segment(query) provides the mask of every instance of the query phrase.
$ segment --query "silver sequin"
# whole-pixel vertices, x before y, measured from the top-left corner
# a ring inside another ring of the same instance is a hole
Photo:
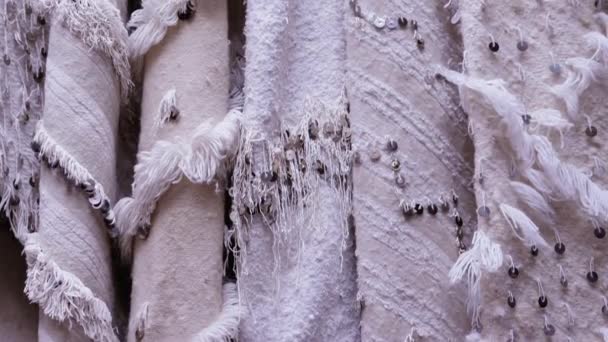
[[[386,24],[386,20],[384,18],[380,17],[376,17],[374,21],[373,20],[373,25],[378,29],[382,29],[384,28]]]
[[[394,30],[398,28],[398,24],[397,19],[393,18],[388,18],[388,19],[386,22],[386,27],[390,30]]]

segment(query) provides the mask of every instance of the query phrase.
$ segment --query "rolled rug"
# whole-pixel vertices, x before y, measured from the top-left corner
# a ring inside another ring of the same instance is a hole
[[[464,108],[470,117],[475,147],[475,174],[483,178],[475,184],[477,207],[488,207],[487,215],[478,217],[479,227],[502,250],[503,260],[496,272],[475,272],[488,254],[473,246],[478,253],[463,253],[455,265],[452,279],[468,282],[472,322],[477,332],[470,336],[471,340],[535,341],[544,339],[598,341],[608,339],[605,317],[608,310],[604,289],[608,267],[605,252],[606,212],[608,204],[605,169],[606,147],[602,139],[607,127],[602,115],[608,107],[603,81],[607,61],[606,14],[596,9],[592,3],[487,2],[459,0],[464,48],[467,52],[463,68],[466,73],[440,68],[439,74],[459,87]]]
[[[119,341],[112,320],[114,304],[113,276],[111,266],[110,235],[116,235],[111,204],[116,200],[116,140],[121,99],[125,97],[130,87],[130,74],[126,46],[127,33],[115,3],[108,1],[45,1],[38,5],[49,14],[50,33],[47,70],[43,70],[45,76],[45,99],[43,117],[38,123],[32,147],[41,159],[39,231],[29,235],[24,243],[28,269],[25,291],[31,301],[40,304],[40,313],[38,331],[39,341]]]
[[[25,259],[21,253],[27,235],[38,228],[38,202],[39,164],[35,154],[30,147],[36,125],[42,111],[44,80],[38,70],[44,70],[47,50],[48,25],[44,16],[28,1],[7,1],[1,0],[0,5],[0,70],[0,180],[0,273],[3,277],[0,287],[0,335],[4,339],[12,341],[37,341],[38,311],[37,305],[29,303],[23,291],[26,271]]]
[[[359,341],[359,309],[356,295],[354,237],[348,224],[351,207],[350,130],[346,99],[344,94],[346,39],[344,32],[344,5],[342,1],[319,2],[255,0],[247,2],[245,87],[244,130],[233,176],[231,219],[234,225],[233,235],[238,245],[237,262],[240,299],[247,310],[240,324],[239,340],[244,341]]]
[[[469,331],[469,322],[465,314],[466,295],[462,287],[450,287],[447,276],[460,251],[467,248],[476,227],[475,204],[471,184],[473,176],[473,149],[467,134],[467,117],[458,106],[459,97],[455,88],[445,87],[435,79],[433,65],[457,58],[462,52],[457,34],[444,30],[450,19],[449,12],[433,3],[410,1],[401,2],[360,0],[352,3],[346,12],[347,36],[347,87],[350,103],[354,158],[353,197],[359,297],[362,303],[361,336],[362,341],[402,341],[406,338],[443,341],[452,339],[462,341]]]
[[[224,194],[223,190],[224,164],[238,139],[240,108],[234,108],[228,113],[230,79],[227,12],[226,1],[215,0],[196,3],[187,1],[143,1],[143,8],[133,13],[130,24],[135,30],[128,41],[132,59],[144,56],[141,129],[138,160],[135,170],[132,197],[123,198],[115,207],[124,256],[133,260],[131,307],[128,341],[224,341],[234,336],[238,325],[238,303],[234,284],[223,284]],[[151,37],[159,38],[148,42]]]

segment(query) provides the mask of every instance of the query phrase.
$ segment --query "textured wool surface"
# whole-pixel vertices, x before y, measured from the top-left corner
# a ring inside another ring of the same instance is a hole
[[[84,45],[81,40],[66,29],[60,21],[54,21],[50,32],[49,53],[45,89],[44,126],[49,135],[77,161],[87,169],[97,181],[102,184],[111,201],[115,202],[116,181],[115,164],[116,139],[120,101],[120,84],[110,60],[107,56]],[[111,311],[114,306],[114,294],[109,237],[99,212],[92,209],[85,194],[65,178],[60,169],[50,169],[46,166],[41,169],[40,192],[41,197],[40,228],[35,235],[42,251],[63,270],[77,277]],[[81,341],[86,339],[78,324],[66,322],[58,323],[41,314],[38,330],[40,341]]]
[[[478,338],[489,341],[509,338],[512,330],[518,341],[543,340],[545,319],[557,329],[553,340],[601,341],[600,329],[607,325],[601,310],[605,300],[606,272],[605,240],[596,239],[593,234],[593,224],[575,200],[549,201],[557,214],[553,222],[543,222],[541,215],[519,202],[516,193],[509,184],[509,180],[523,180],[516,172],[510,172],[516,151],[512,150],[498,115],[478,93],[464,89],[462,98],[473,126],[475,149],[475,167],[477,175],[483,171],[484,184],[475,183],[478,206],[484,196],[491,210],[490,219],[479,218],[479,229],[488,233],[491,239],[501,244],[505,255],[511,256],[520,273],[518,278],[512,280],[507,274],[509,258],[499,272],[483,276],[481,284],[483,299],[481,322],[483,328]],[[567,66],[566,59],[573,57],[591,58],[598,45],[587,46],[583,34],[594,31],[603,32],[604,27],[594,20],[592,1],[531,1],[485,2],[474,0],[460,0],[460,10],[462,14],[461,27],[466,58],[465,69],[469,75],[486,80],[503,79],[507,90],[517,98],[533,116],[532,120],[542,120],[545,116],[534,113],[538,110],[550,108],[559,110],[563,118],[568,118],[565,103],[550,92],[550,87],[563,83],[572,70]],[[563,147],[558,133],[531,127],[529,131],[536,134],[548,135],[561,160],[590,175],[593,181],[605,188],[607,178],[595,167],[594,156],[604,163],[606,156],[606,88],[599,77],[593,81],[590,88],[582,94],[579,117],[571,122],[575,126],[563,135]],[[541,234],[550,247],[540,250],[538,257],[532,257],[527,246],[514,235],[498,208],[501,202],[516,206],[529,216],[540,228]],[[585,279],[591,257],[595,257],[594,264],[600,280],[594,285]],[[549,303],[545,309],[539,309],[537,280],[541,281]],[[584,132],[588,124],[584,114],[589,116],[599,133],[595,138],[588,138]],[[557,238],[554,228],[567,248],[562,257],[552,250]],[[525,51],[520,51],[516,46],[520,38],[518,27],[530,47]],[[488,48],[490,33],[500,45],[500,50],[494,54]],[[511,309],[505,304],[509,290],[517,300],[517,308]],[[548,69],[551,63],[560,63],[562,72],[556,76]],[[560,285],[560,265],[564,271],[569,283],[566,289]],[[569,307],[573,313],[574,325],[569,325]],[[600,224],[605,224],[603,213]]]
[[[361,162],[354,167],[353,205],[355,223],[358,287],[362,306],[361,341],[401,341],[414,329],[413,337],[434,340],[463,340],[469,329],[469,319],[463,314],[466,295],[461,286],[451,287],[446,274],[459,255],[453,213],[452,190],[459,196],[458,211],[463,218],[467,245],[477,222],[471,184],[473,173],[473,149],[467,134],[467,118],[458,105],[458,93],[453,89],[435,81],[433,63],[445,63],[462,54],[460,38],[455,28],[445,25],[450,13],[441,7],[415,1],[358,1],[364,15],[375,13],[380,16],[399,14],[418,22],[419,32],[425,43],[424,49],[418,49],[411,22],[407,29],[379,30],[347,8],[348,74],[347,90],[349,95],[353,130],[353,149],[359,153]],[[423,204],[425,211],[423,215],[405,218],[400,207],[401,200]],[[429,200],[439,206],[440,195],[450,202],[450,212],[439,211],[435,216],[428,213]],[[403,189],[397,186],[391,164],[394,159],[401,163],[401,172],[407,183]],[[399,149],[391,154],[386,147],[388,139],[396,141]],[[381,152],[381,159],[375,162],[370,158],[374,151]]]
[[[314,215],[315,226],[303,223],[294,227],[283,227],[287,232],[273,232],[256,216],[249,227],[246,259],[247,269],[239,274],[239,287],[242,301],[248,310],[240,325],[240,341],[359,341],[359,310],[356,296],[354,247],[352,231],[346,238],[341,224],[344,218],[340,217],[339,200],[332,189],[323,184],[318,188],[316,211],[307,209],[306,215]],[[293,126],[300,123],[306,100],[312,99],[336,107],[344,88],[346,45],[344,30],[344,4],[341,0],[328,2],[256,0],[247,2],[245,91],[244,126],[250,132],[270,142],[277,142],[279,125]]]
[[[219,315],[223,305],[222,288],[222,253],[224,222],[224,194],[211,185],[192,184],[185,179],[173,185],[159,200],[152,218],[150,234],[146,240],[137,240],[134,247],[132,299],[128,341],[136,341],[136,332],[144,307],[147,306],[147,316],[143,325],[144,340],[155,341],[190,341],[197,333],[210,325]],[[200,2],[193,17],[188,20],[180,20],[176,26],[169,29],[163,41],[149,51],[145,58],[142,104],[141,131],[139,151],[149,151],[158,140],[173,141],[188,141],[197,126],[205,121],[213,125],[226,116],[229,90],[228,31],[226,2],[219,0]],[[176,120],[167,120],[158,130],[154,127],[159,118],[161,101],[167,92],[175,88],[176,104],[179,114]]]

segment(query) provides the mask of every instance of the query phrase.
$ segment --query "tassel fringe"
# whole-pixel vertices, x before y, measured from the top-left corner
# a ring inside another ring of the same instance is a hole
[[[110,311],[104,302],[96,297],[79,279],[72,274],[63,270],[46,256],[36,242],[34,234],[29,236],[24,250],[28,266],[25,293],[31,301],[38,304],[45,314],[51,318],[61,322],[65,321],[77,324],[83,328],[85,334],[94,341],[109,342],[119,342],[112,326],[112,319]]]
[[[513,231],[516,237],[525,242],[528,247],[536,246],[539,247],[548,247],[548,245],[540,234],[539,229],[532,221],[532,220],[521,211],[509,205],[502,203],[499,207],[501,212]]]
[[[119,10],[108,0],[41,0],[37,6],[44,12],[50,12],[57,18],[64,22],[69,31],[79,36],[88,47],[102,52],[111,58],[112,63],[120,81],[122,96],[125,102],[133,86],[131,79],[130,65],[128,60],[127,39],[128,35],[121,18]]]
[[[483,272],[495,272],[503,263],[503,255],[499,245],[493,242],[486,236],[484,232],[477,230],[473,237],[471,249],[461,254],[456,262],[450,270],[448,275],[452,284],[464,280],[467,282],[468,287],[467,310],[472,316],[472,325],[478,327],[479,323],[481,300],[481,289],[480,285]]]
[[[178,12],[186,11],[187,6],[191,3],[195,4],[196,1],[188,0],[144,0],[142,3],[142,8],[137,10],[132,13],[131,18],[127,26],[136,29],[129,38],[129,56],[134,59],[145,55],[151,47],[159,43],[164,37],[169,27],[177,25],[178,19]]]

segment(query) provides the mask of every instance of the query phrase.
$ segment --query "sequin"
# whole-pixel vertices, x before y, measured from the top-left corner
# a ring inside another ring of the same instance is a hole
[[[438,207],[433,203],[432,203],[427,206],[427,208],[428,212],[432,215],[433,215],[437,214],[438,210]]]
[[[560,255],[564,254],[566,247],[563,243],[559,242],[555,244],[554,249],[556,253]]]
[[[527,50],[528,48],[528,43],[525,41],[519,41],[517,44],[517,49],[522,52]]]
[[[589,271],[586,275],[586,277],[589,282],[594,283],[599,279],[597,272],[593,271]]]
[[[317,120],[314,120],[310,122],[309,123],[308,129],[309,137],[314,140],[318,137],[319,133],[319,125]]]
[[[178,11],[177,15],[180,20],[187,20],[191,18],[194,13],[193,6],[193,4],[189,1],[186,6],[184,10],[182,10]]]
[[[558,75],[561,73],[561,68],[560,64],[556,63],[552,63],[551,65],[550,63],[549,69],[553,74]]]
[[[509,306],[509,307],[514,308],[515,308],[516,304],[516,300],[514,296],[510,295],[509,294],[507,301],[507,302]]]
[[[398,187],[403,188],[406,186],[406,182],[404,176],[400,174],[399,174],[395,177],[395,181]]]
[[[380,160],[381,156],[380,152],[378,150],[374,150],[370,153],[370,157],[371,161],[376,162]]]
[[[173,106],[171,106],[170,110],[169,119],[174,121],[175,120],[177,119],[180,113],[179,109],[177,107]]]
[[[460,227],[459,227],[456,232],[456,236],[459,240],[463,239],[464,235],[464,230]]]
[[[394,30],[398,28],[399,26],[397,20],[394,18],[389,18],[386,23],[386,27],[390,30]]]
[[[536,246],[532,246],[530,249],[530,252],[532,256],[538,256],[539,251],[537,247]]]
[[[554,335],[556,331],[554,326],[552,324],[549,324],[545,325],[543,330],[545,335],[548,336],[552,336]]]
[[[9,64],[10,66],[11,61],[10,57],[6,54],[4,54],[3,57],[4,64],[8,66]]]
[[[490,216],[490,209],[486,206],[482,206],[478,208],[477,212],[479,216],[486,218]]]
[[[563,288],[567,288],[568,286],[568,282],[567,278],[563,275],[561,276],[560,277],[560,283]]]
[[[394,140],[393,141],[392,139],[387,142],[387,149],[389,152],[393,152],[397,151],[398,147],[398,143]]]
[[[360,152],[356,151],[353,154],[353,160],[356,166],[361,164],[361,156]]]
[[[407,204],[403,204],[402,207],[402,211],[405,217],[410,217],[413,215],[414,211],[411,205]]]
[[[373,22],[373,25],[378,29],[382,29],[384,28],[386,24],[386,20],[384,18],[380,17],[376,17]]]
[[[463,220],[459,215],[455,217],[455,222],[458,227],[462,227],[463,225]]]
[[[394,159],[394,160],[391,161],[391,167],[394,172],[398,172],[400,170],[401,166],[401,164],[399,160]]]
[[[514,279],[518,277],[519,273],[518,267],[512,266],[508,269],[508,275],[512,278]]]
[[[399,17],[398,22],[400,27],[402,28],[406,28],[408,24],[408,21],[406,17]]]
[[[522,117],[523,123],[527,125],[530,124],[531,118],[532,117],[528,114],[526,114],[522,115]]]
[[[594,126],[588,126],[585,130],[585,134],[590,137],[595,137],[597,135],[598,131],[596,127]]]
[[[421,204],[417,203],[414,206],[414,211],[415,211],[417,215],[422,215],[424,211],[424,207]]]
[[[602,239],[606,236],[606,232],[604,228],[600,227],[596,227],[594,230],[594,234],[596,238],[601,239]]]
[[[540,296],[538,300],[539,307],[544,308],[548,305],[548,298],[545,296]]]
[[[499,44],[496,42],[490,42],[489,45],[489,49],[493,52],[498,52],[499,50]]]
[[[425,43],[424,39],[420,38],[419,38],[416,40],[417,46],[419,49],[423,49],[425,45]]]

